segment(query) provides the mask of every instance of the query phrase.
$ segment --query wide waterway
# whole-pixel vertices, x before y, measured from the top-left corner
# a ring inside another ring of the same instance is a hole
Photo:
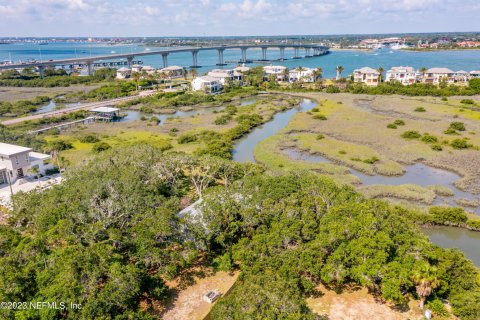
[[[333,51],[328,55],[303,59],[290,59],[294,54],[293,50],[285,50],[285,57],[291,60],[280,62],[271,62],[293,68],[298,66],[309,67],[321,67],[324,71],[324,77],[335,77],[335,67],[339,65],[345,67],[344,75],[350,74],[354,69],[365,66],[389,68],[393,66],[408,65],[416,68],[427,67],[446,67],[456,71],[461,70],[471,71],[480,69],[480,50],[466,50],[427,52],[416,52],[385,49],[371,51]],[[113,46],[101,43],[51,43],[47,45],[42,45],[31,43],[18,43],[12,44],[0,45],[0,61],[7,60],[17,61],[21,60],[34,59],[38,61],[45,61],[57,59],[94,56],[118,53],[132,53],[168,49],[135,45],[117,45]],[[214,49],[207,51],[200,51],[198,55],[198,62],[202,67],[198,73],[203,73],[217,67],[217,53]],[[190,66],[193,58],[189,52],[170,54],[168,60],[169,65]],[[163,65],[161,54],[141,57],[144,64],[159,68]],[[225,50],[224,57],[225,61],[234,60],[238,61],[242,55],[239,49]],[[247,53],[247,59],[261,59],[261,49],[249,49]],[[267,59],[273,60],[279,58],[279,50],[271,48],[267,52]],[[223,67],[232,69],[233,63]]]
[[[447,171],[434,168],[419,163],[411,166],[408,166],[404,175],[398,177],[374,176],[369,176],[355,170],[350,169],[352,173],[358,176],[364,184],[387,184],[391,185],[410,184],[416,184],[424,186],[433,185],[441,185],[449,187],[455,193],[454,197],[441,200],[453,205],[453,200],[455,196],[470,199],[476,197],[454,187],[453,182],[459,178],[456,174]],[[246,136],[242,138],[234,145],[233,154],[233,160],[240,162],[255,162],[254,155],[254,149],[257,144],[267,138],[274,135],[286,126],[296,113],[310,110],[316,106],[316,103],[308,99],[304,99],[297,108],[293,108],[276,114],[270,122],[256,128]],[[475,232],[459,228],[446,228],[436,228],[424,229],[424,231],[430,238],[432,242],[446,248],[451,248],[455,247],[463,251],[467,257],[473,261],[478,266],[480,266],[480,250],[478,250],[480,243],[480,232]],[[318,155],[312,155],[290,149],[286,153],[293,158],[305,161],[318,162],[330,162],[329,160]]]

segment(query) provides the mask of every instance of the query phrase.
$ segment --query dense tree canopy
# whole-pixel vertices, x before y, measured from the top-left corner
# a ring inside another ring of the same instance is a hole
[[[401,304],[420,293],[426,301],[448,298],[453,307],[453,311],[463,319],[478,319],[480,307],[480,292],[477,269],[457,250],[444,250],[432,245],[414,226],[408,211],[377,201],[367,200],[350,188],[337,186],[331,180],[304,171],[273,177],[254,164],[245,165],[210,156],[197,157],[178,153],[165,154],[149,146],[136,146],[131,148],[106,150],[88,162],[68,172],[62,184],[41,193],[17,194],[8,225],[0,227],[0,301],[63,301],[83,304],[82,310],[0,310],[1,319],[157,319],[168,295],[165,281],[175,277],[201,259],[223,270],[240,269],[242,274],[231,293],[220,300],[212,311],[211,319],[315,319],[305,302],[307,296],[315,293],[317,285],[322,283],[328,287],[342,287],[354,284],[364,286],[380,298]],[[197,213],[179,213],[184,206],[199,198],[203,200]],[[427,276],[422,271],[428,265],[434,273]],[[418,285],[426,283],[431,287],[418,292]]]

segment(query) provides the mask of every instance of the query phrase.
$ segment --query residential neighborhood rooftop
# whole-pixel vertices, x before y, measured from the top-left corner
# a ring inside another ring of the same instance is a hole
[[[14,155],[20,153],[31,151],[33,149],[24,147],[5,143],[0,143],[0,154],[7,156]]]

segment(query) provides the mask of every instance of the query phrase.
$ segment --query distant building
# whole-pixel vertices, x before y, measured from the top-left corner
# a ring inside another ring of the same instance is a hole
[[[317,79],[316,71],[319,69],[303,68],[295,68],[297,69],[290,70],[289,73],[289,81],[292,82],[297,82],[301,80],[301,81],[306,82],[315,82]]]
[[[123,68],[118,69],[116,74],[116,78],[121,79],[125,79],[130,77],[132,72],[133,71],[129,68],[121,67]]]
[[[47,170],[53,168],[53,165],[49,163],[50,155],[34,152],[29,148],[4,143],[0,143],[0,184],[14,183],[18,179],[28,176],[34,175],[32,169],[37,169],[39,174],[45,175]]]
[[[400,83],[404,85],[408,85],[413,84],[419,81],[420,75],[419,73],[414,70],[414,68],[410,67],[405,67],[402,66],[398,67],[393,67],[389,70],[386,72],[386,76],[385,81],[388,82],[393,82],[395,81]]]
[[[454,83],[454,72],[451,70],[447,68],[429,68],[425,73],[423,77],[423,82],[429,84],[438,84],[442,81],[446,81],[446,83],[450,83],[448,84]]]
[[[193,92],[194,91],[202,91],[206,93],[217,93],[221,91],[222,91],[223,87],[219,79],[215,77],[207,76],[202,76],[200,77],[196,77],[196,78],[192,80],[191,84]]]
[[[286,75],[285,73],[287,69],[287,67],[283,66],[276,66],[270,65],[272,66],[265,66],[264,68],[265,78],[269,78],[272,74],[273,75],[276,77],[277,81],[285,81]]]
[[[244,65],[246,64],[242,64],[242,65],[235,68],[233,70],[238,72],[243,73],[250,71],[251,68],[250,68],[246,66]]]
[[[354,82],[359,83],[363,83],[367,85],[368,86],[377,86],[379,81],[380,73],[376,70],[372,68],[368,67],[362,67],[364,68],[354,70],[353,76],[354,78]]]

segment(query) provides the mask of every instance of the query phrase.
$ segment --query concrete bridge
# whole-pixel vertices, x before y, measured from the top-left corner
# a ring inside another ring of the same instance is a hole
[[[4,65],[0,65],[0,70],[5,69],[12,69],[32,67],[38,68],[41,77],[43,77],[45,68],[51,66],[58,66],[75,65],[86,66],[90,76],[93,73],[96,62],[105,61],[111,61],[117,59],[127,59],[126,65],[131,66],[134,59],[144,56],[162,55],[163,67],[168,67],[168,56],[175,53],[190,52],[192,55],[192,63],[191,68],[196,68],[200,67],[198,63],[198,53],[201,51],[216,50],[218,54],[218,61],[217,65],[225,65],[223,56],[225,50],[237,49],[241,50],[241,57],[240,62],[247,63],[247,50],[252,49],[262,49],[262,61],[267,61],[267,50],[273,48],[279,50],[279,60],[285,60],[285,49],[290,48],[294,49],[294,59],[298,59],[306,57],[320,56],[329,53],[329,48],[325,46],[300,44],[263,44],[255,45],[251,45],[228,45],[205,47],[197,47],[177,48],[139,52],[135,53],[115,54],[96,56],[63,59],[26,63],[21,63]],[[304,57],[300,53],[301,49],[305,52]]]

